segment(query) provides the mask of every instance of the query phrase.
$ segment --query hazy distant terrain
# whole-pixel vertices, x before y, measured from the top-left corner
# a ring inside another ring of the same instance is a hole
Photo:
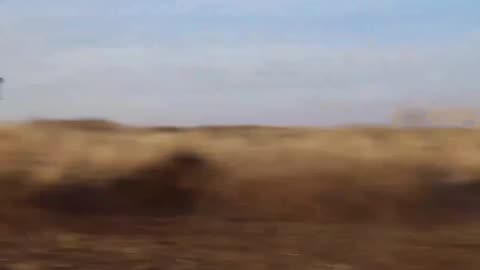
[[[18,266],[17,261],[26,262],[40,269],[47,269],[59,261],[68,261],[74,267],[96,267],[100,269],[115,269],[114,259],[124,253],[121,265],[143,269],[226,269],[419,269],[479,269],[480,236],[474,225],[480,216],[480,130],[470,129],[306,128],[282,128],[250,126],[181,128],[177,127],[154,127],[136,128],[100,120],[66,121],[42,121],[11,124],[0,127],[0,185],[3,245],[11,270]],[[22,238],[25,230],[31,234],[29,241]],[[43,251],[33,252],[33,247],[42,247]]]

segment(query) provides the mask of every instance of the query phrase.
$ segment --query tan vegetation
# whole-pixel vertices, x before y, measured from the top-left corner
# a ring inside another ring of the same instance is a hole
[[[157,127],[135,128],[97,120],[67,121],[47,120],[0,127],[0,268],[11,269],[333,269],[478,269],[480,241],[477,218],[480,211],[480,155],[480,130],[456,129],[395,129],[354,127],[331,129],[258,127],[252,126],[183,128],[175,127]]]
[[[476,180],[480,175],[480,131],[463,129],[415,129],[347,128],[326,129],[304,128],[242,127],[156,128],[132,128],[108,122],[39,121],[5,126],[0,129],[0,190],[4,208],[24,205],[79,214],[127,212],[131,214],[213,214],[255,218],[309,219],[358,221],[367,220],[410,220],[452,217],[458,215],[471,218],[480,207],[480,189]]]

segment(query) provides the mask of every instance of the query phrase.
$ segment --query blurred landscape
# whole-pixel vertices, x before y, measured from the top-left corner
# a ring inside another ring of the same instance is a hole
[[[0,0],[0,270],[428,270],[480,270],[480,77],[475,70],[480,70],[480,1],[464,0],[419,1],[415,0],[362,1],[354,0],[328,1],[324,0],[228,1],[213,0],[121,1]]]
[[[371,127],[303,128],[248,126],[164,127],[134,127],[97,119],[79,120],[37,120],[29,122],[4,124],[0,129],[0,183],[1,187],[0,264],[11,269],[372,269],[479,269],[480,233],[478,229],[480,211],[480,130],[473,128],[405,128]]]

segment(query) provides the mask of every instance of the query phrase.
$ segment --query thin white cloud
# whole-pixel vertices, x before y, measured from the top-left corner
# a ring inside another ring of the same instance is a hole
[[[405,102],[430,103],[450,101],[460,105],[480,101],[477,87],[480,83],[475,71],[480,69],[480,52],[476,49],[480,44],[468,39],[444,47],[427,46],[393,47],[386,46],[380,47],[359,46],[348,48],[330,48],[317,45],[297,44],[265,44],[254,46],[174,48],[168,47],[98,48],[82,48],[59,51],[49,51],[40,45],[37,50],[33,45],[16,46],[0,44],[0,58],[10,59],[0,65],[0,70],[7,70],[7,98],[1,103],[2,118],[19,118],[37,116],[61,117],[96,116],[138,122],[146,122],[191,124],[234,121],[241,122],[281,122],[286,119],[292,123],[314,124],[333,120],[322,117],[322,113],[329,112],[328,117],[347,121],[349,113],[342,112],[348,105],[353,109],[349,119],[388,119],[388,106]],[[384,114],[372,116],[366,111],[362,113],[361,106],[377,106]],[[329,104],[341,104],[336,108],[324,106]]]

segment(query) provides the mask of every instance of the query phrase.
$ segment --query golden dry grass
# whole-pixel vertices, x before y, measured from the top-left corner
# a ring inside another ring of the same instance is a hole
[[[480,189],[476,180],[480,178],[480,130],[429,129],[341,128],[332,129],[253,127],[141,128],[126,127],[106,122],[85,123],[72,121],[51,123],[40,122],[5,125],[0,128],[0,180],[2,207],[11,209],[18,204],[27,204],[47,209],[91,213],[112,213],[119,209],[128,209],[130,213],[163,213],[167,210],[183,210],[174,213],[222,214],[234,217],[339,220],[353,221],[372,220],[409,220],[451,217],[459,213],[470,218],[480,207]]]

